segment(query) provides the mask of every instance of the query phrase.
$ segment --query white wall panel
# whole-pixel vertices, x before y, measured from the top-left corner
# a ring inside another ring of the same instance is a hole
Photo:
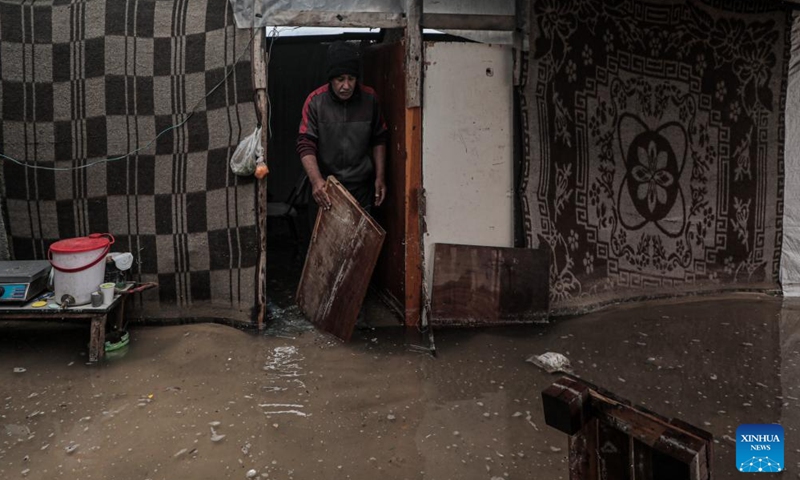
[[[433,243],[447,243],[507,247],[513,246],[513,121],[512,51],[510,47],[470,43],[436,43],[425,43],[425,70],[424,75],[422,168],[427,210],[425,219],[427,227],[424,242],[426,286],[431,286]]]

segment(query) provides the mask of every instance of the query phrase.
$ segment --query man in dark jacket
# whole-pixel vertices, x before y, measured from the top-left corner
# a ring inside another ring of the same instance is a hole
[[[327,83],[310,94],[304,104],[297,142],[297,151],[310,181],[314,203],[309,205],[310,220],[314,222],[318,207],[329,209],[331,204],[325,189],[325,178],[332,174],[367,211],[382,204],[386,196],[385,163],[387,128],[380,111],[377,95],[373,89],[359,83],[360,57],[358,49],[355,45],[341,41],[331,44],[327,54]]]

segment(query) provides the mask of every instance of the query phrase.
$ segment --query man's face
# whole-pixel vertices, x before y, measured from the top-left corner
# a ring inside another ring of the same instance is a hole
[[[348,100],[353,94],[356,84],[356,77],[346,74],[333,78],[331,82],[335,95],[342,100]]]

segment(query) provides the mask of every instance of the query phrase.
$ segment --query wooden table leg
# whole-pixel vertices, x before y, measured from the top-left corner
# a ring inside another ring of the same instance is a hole
[[[91,324],[89,355],[89,362],[96,362],[104,358],[105,342],[105,326],[107,318],[107,314],[103,314],[92,317]]]
[[[119,303],[116,308],[115,322],[113,326],[115,331],[119,332],[122,331],[124,319],[125,306],[127,295],[123,294],[122,298],[121,298]]]

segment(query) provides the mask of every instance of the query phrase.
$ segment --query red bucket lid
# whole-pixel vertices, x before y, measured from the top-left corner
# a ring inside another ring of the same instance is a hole
[[[104,248],[113,243],[113,238],[108,234],[99,234],[95,233],[85,237],[80,237],[60,240],[54,243],[50,246],[50,251],[56,253],[61,253],[65,254],[86,252]]]

